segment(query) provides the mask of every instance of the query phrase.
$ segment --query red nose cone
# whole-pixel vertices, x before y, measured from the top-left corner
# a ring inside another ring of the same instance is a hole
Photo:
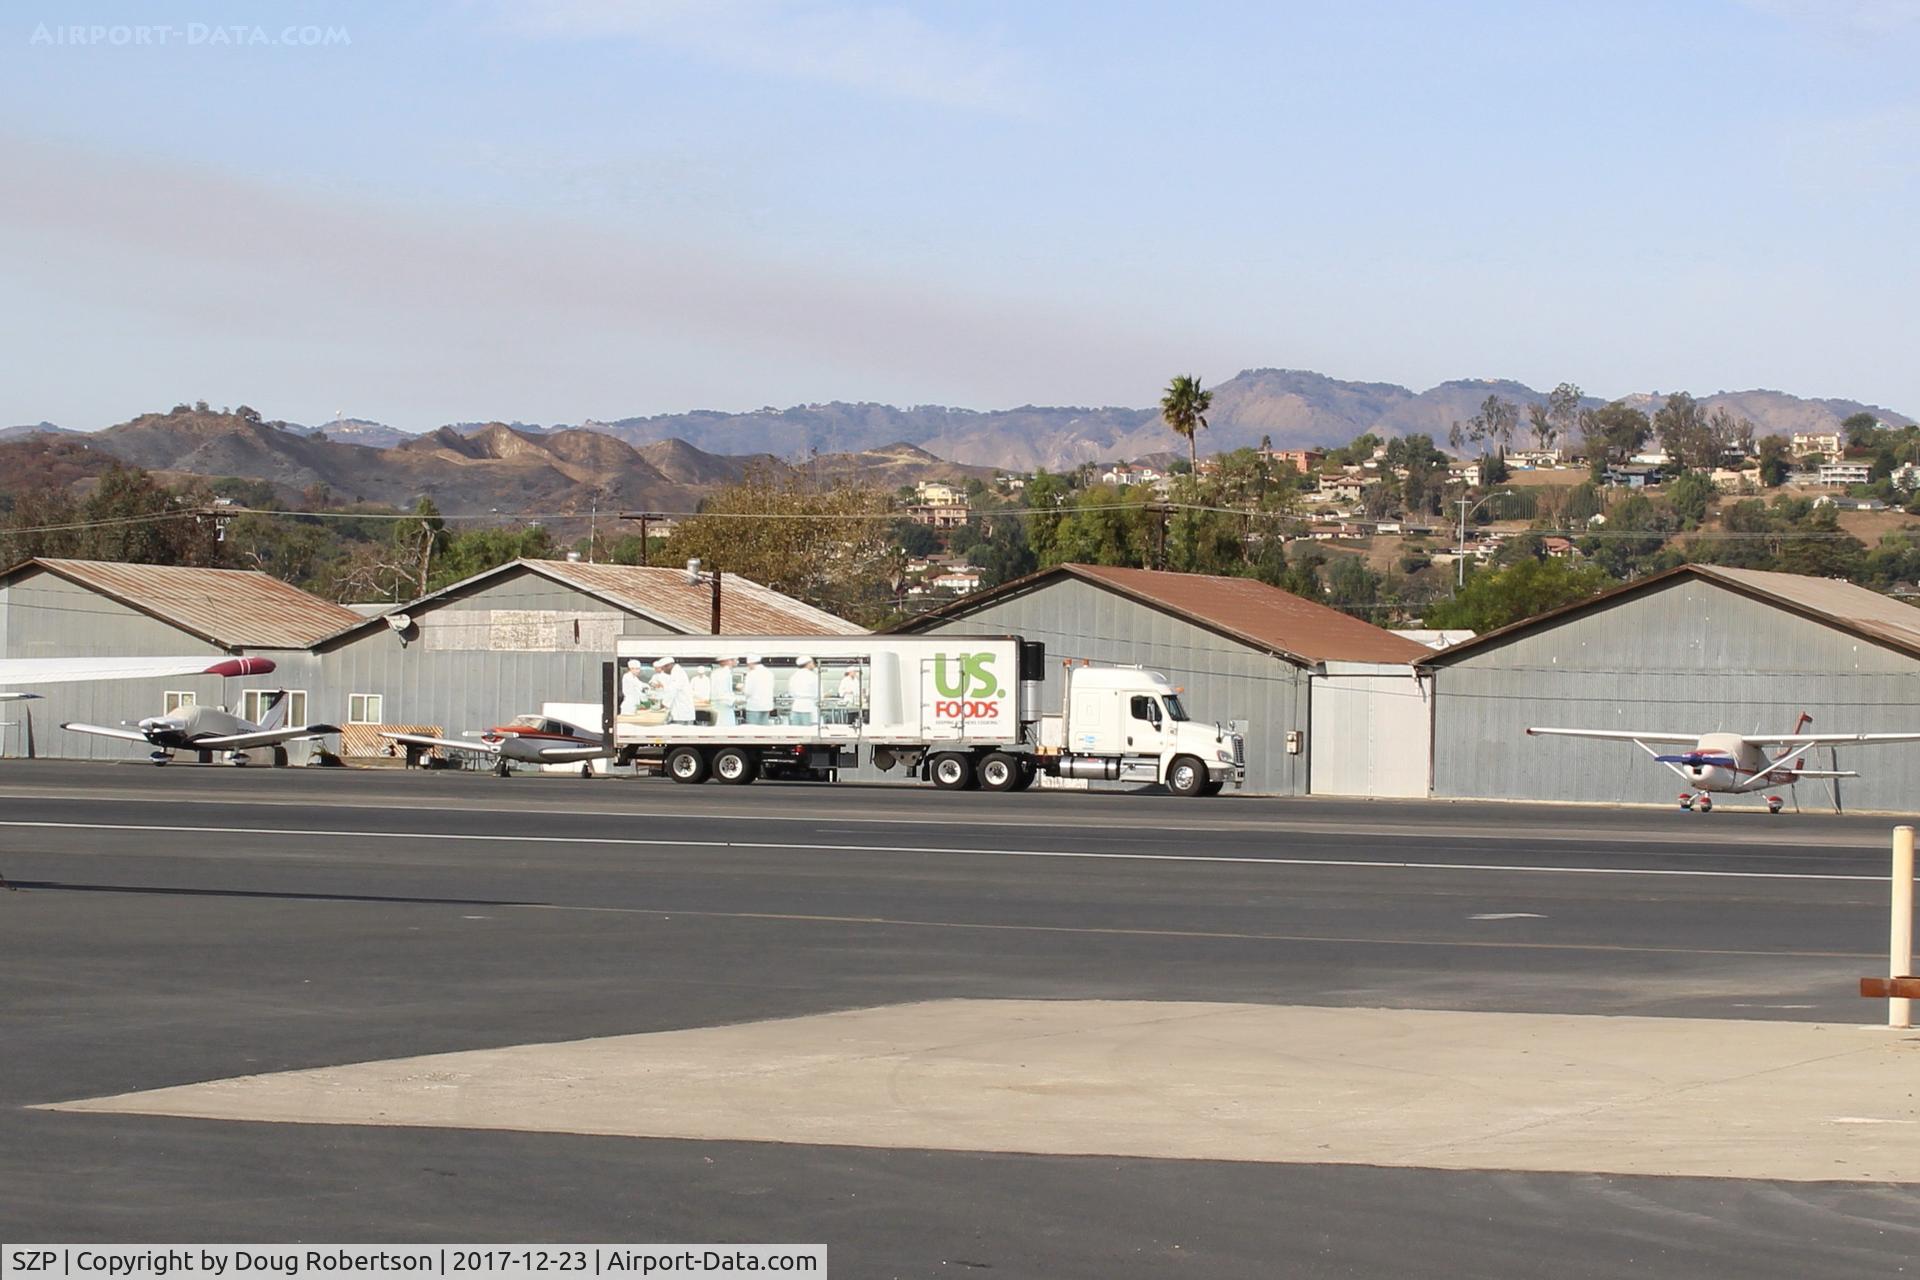
[[[215,663],[206,668],[204,674],[212,674],[224,677],[259,675],[270,673],[275,670],[275,664],[270,658],[246,656],[233,658]]]

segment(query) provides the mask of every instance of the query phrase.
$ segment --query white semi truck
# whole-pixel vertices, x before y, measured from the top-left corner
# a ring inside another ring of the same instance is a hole
[[[1039,777],[1162,783],[1179,795],[1211,795],[1245,780],[1243,728],[1191,720],[1178,691],[1164,675],[1134,667],[1062,664],[1062,712],[1043,716],[1039,705],[1048,664],[1043,645],[1011,636],[682,636],[621,638],[603,677],[602,727],[616,761],[654,760],[676,782],[748,783],[761,776],[828,778],[866,757],[883,772],[898,769],[943,789],[1025,790]]]

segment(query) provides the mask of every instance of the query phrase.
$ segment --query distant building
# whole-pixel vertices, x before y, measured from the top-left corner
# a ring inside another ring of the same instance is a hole
[[[1818,482],[1822,484],[1844,485],[1863,484],[1869,483],[1871,464],[1864,462],[1852,462],[1838,461],[1825,463],[1820,468],[1818,474]]]
[[[1542,539],[1542,548],[1546,556],[1553,558],[1572,558],[1576,553],[1575,543],[1563,536],[1551,535]]]
[[[956,503],[936,503],[924,502],[912,504],[905,509],[908,520],[940,530],[956,529],[967,524],[971,516],[970,507],[964,500]]]
[[[1629,464],[1608,466],[1604,474],[1604,481],[1607,485],[1637,489],[1657,486],[1664,481],[1664,472],[1661,466],[1648,464],[1630,463]]]
[[[1366,487],[1366,482],[1358,476],[1341,475],[1330,477],[1322,477],[1318,491],[1336,501],[1358,501],[1362,496]]]
[[[966,499],[965,489],[948,482],[932,481],[923,481],[915,485],[915,497],[918,504],[933,506],[965,505]]]
[[[1122,487],[1157,483],[1166,478],[1164,474],[1152,467],[1126,464],[1116,464],[1100,474],[1103,482]]]
[[[1890,480],[1896,489],[1906,492],[1911,492],[1920,489],[1920,464],[1909,462],[1896,467],[1890,474]]]
[[[1840,432],[1795,432],[1790,438],[1790,448],[1795,458],[1816,455],[1829,461],[1837,461],[1843,456],[1845,448],[1845,438]]]
[[[1450,482],[1464,484],[1469,487],[1478,487],[1482,480],[1482,469],[1480,463],[1476,462],[1457,464],[1448,466],[1448,478]]]
[[[1317,469],[1324,461],[1326,452],[1316,449],[1305,449],[1301,450],[1269,451],[1266,455],[1269,464],[1282,464],[1291,466],[1301,474],[1309,474]]]
[[[982,575],[976,572],[955,570],[943,573],[928,580],[928,585],[936,590],[949,592],[955,595],[967,595],[979,588],[982,582]]]

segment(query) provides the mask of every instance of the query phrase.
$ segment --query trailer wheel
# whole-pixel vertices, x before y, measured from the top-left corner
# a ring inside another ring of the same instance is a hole
[[[1195,796],[1203,794],[1209,779],[1208,771],[1204,763],[1194,756],[1176,756],[1168,768],[1165,783],[1169,791],[1179,796]]]
[[[671,749],[665,756],[664,769],[667,775],[679,783],[696,784],[706,780],[708,769],[706,760],[698,749],[684,746]]]
[[[980,787],[990,791],[1011,791],[1019,789],[1022,772],[1021,762],[1016,756],[1002,752],[991,752],[979,761],[977,772]]]
[[[933,757],[928,766],[928,776],[937,788],[952,790],[972,789],[977,783],[972,761],[967,755],[956,753],[942,753]]]
[[[720,782],[730,784],[746,784],[754,781],[758,773],[757,760],[751,751],[737,747],[724,747],[713,756],[712,767],[713,775]]]

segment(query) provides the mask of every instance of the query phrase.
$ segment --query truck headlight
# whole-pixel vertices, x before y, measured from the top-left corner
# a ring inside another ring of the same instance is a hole
[[[1217,760],[1223,763],[1232,763],[1234,760],[1234,754],[1229,750],[1222,749],[1216,752]]]

